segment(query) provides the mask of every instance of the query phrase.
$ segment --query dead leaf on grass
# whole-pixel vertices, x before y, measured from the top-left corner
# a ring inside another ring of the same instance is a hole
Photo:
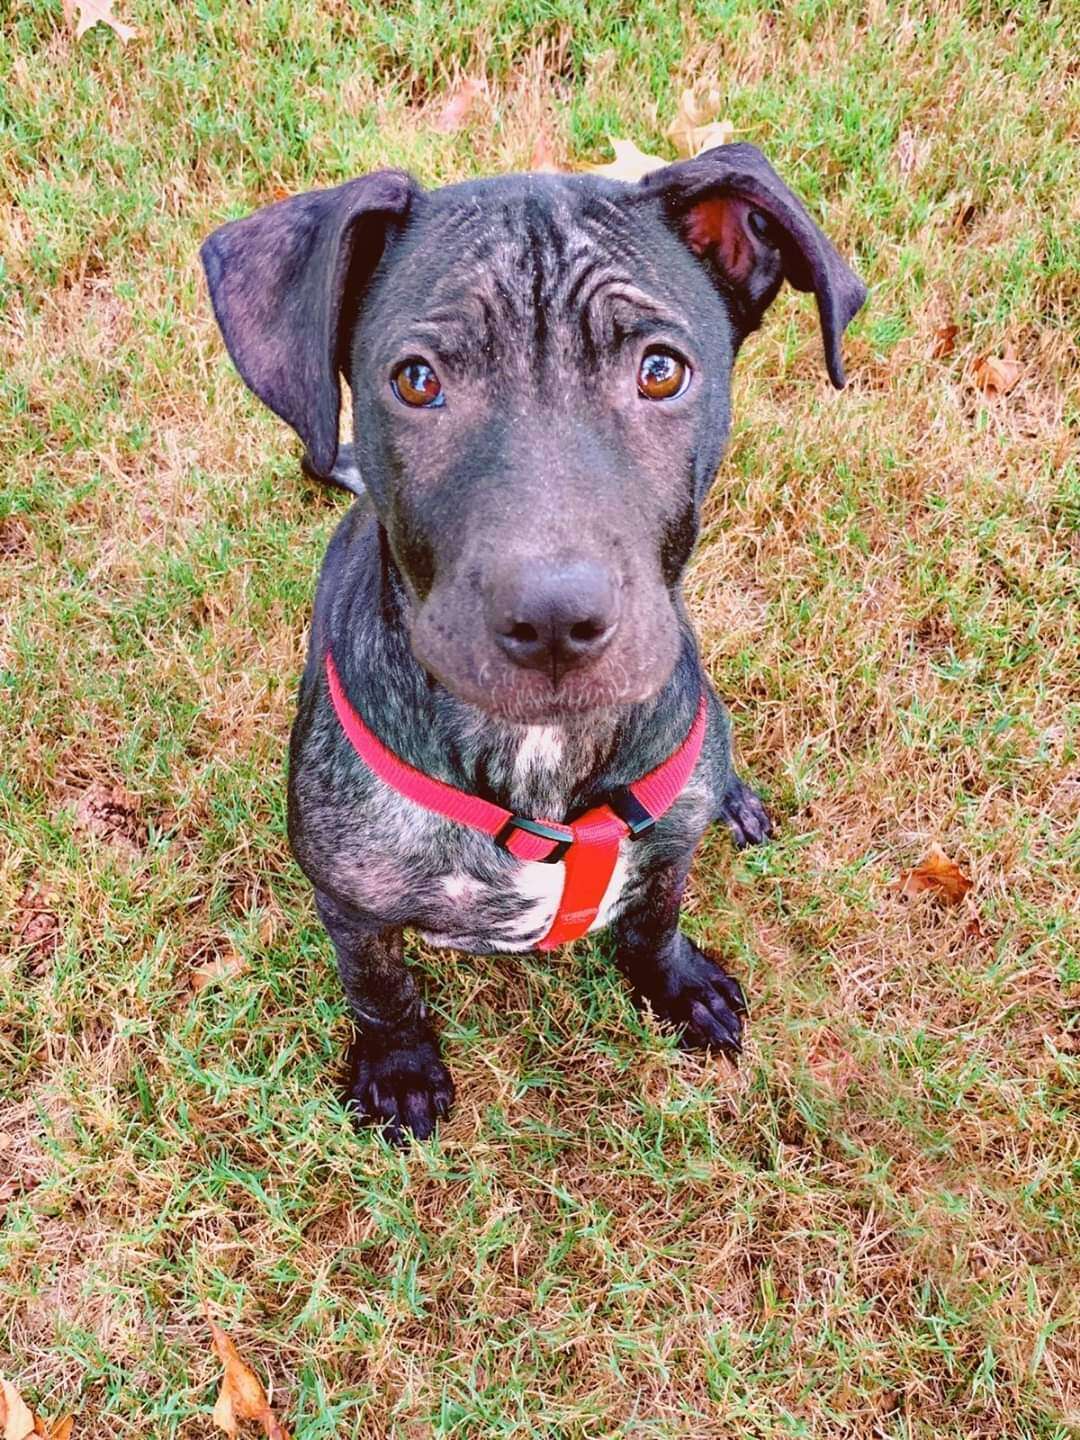
[[[146,830],[139,817],[140,803],[138,798],[119,787],[110,787],[100,784],[93,784],[84,791],[76,806],[75,817],[77,828],[108,844],[132,851],[140,850],[146,839]]]
[[[1017,361],[1013,347],[1008,346],[1003,357],[983,357],[976,360],[972,370],[972,377],[976,386],[986,394],[1006,395],[1014,389],[1022,375],[1022,368]]]
[[[911,870],[903,872],[886,887],[901,899],[911,900],[920,894],[929,891],[945,903],[951,905],[959,904],[972,886],[972,882],[938,844],[934,843],[925,858]]]
[[[3,1424],[3,1440],[25,1440],[35,1434],[36,1424],[33,1415],[13,1385],[5,1379],[0,1379],[0,1420]]]
[[[451,94],[439,113],[432,128],[438,133],[451,134],[461,129],[482,89],[481,82],[467,78]]]
[[[215,1351],[224,1368],[221,1388],[212,1416],[214,1423],[234,1440],[239,1434],[238,1420],[252,1420],[259,1424],[268,1440],[290,1440],[288,1432],[276,1417],[269,1404],[265,1390],[255,1373],[243,1361],[233,1341],[211,1318],[208,1306],[204,1305],[204,1310],[211,1332]]]
[[[953,323],[948,323],[935,328],[933,342],[931,349],[931,359],[946,359],[954,352],[956,339],[959,332],[959,326]]]
[[[75,23],[75,38],[80,39],[92,28],[99,23],[103,23],[116,34],[123,44],[137,36],[137,29],[118,20],[113,13],[114,0],[64,0],[64,13],[69,24]]]
[[[587,167],[588,172],[616,180],[635,182],[657,169],[664,167],[669,162],[658,157],[647,154],[641,150],[633,141],[614,138],[609,141],[615,154],[614,160],[605,164],[594,165]]]
[[[711,148],[731,143],[735,127],[731,121],[710,119],[715,114],[721,102],[719,91],[711,90],[700,100],[693,89],[685,89],[681,95],[675,119],[665,132],[682,158],[693,158]]]
[[[189,983],[194,993],[200,993],[213,983],[227,981],[240,975],[245,970],[245,961],[239,953],[232,951],[194,968],[189,972]]]

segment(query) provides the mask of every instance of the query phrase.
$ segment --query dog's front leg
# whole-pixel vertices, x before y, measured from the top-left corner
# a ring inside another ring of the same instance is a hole
[[[612,925],[616,962],[633,985],[637,999],[648,1001],[655,1014],[679,1028],[683,1046],[719,1049],[732,1058],[741,1051],[742,1018],[747,1012],[740,984],[678,930],[680,904],[690,865],[690,856],[683,862],[662,864],[650,870],[642,891]]]
[[[380,928],[377,923],[316,888],[316,907],[334,945],[341,979],[357,1027],[351,1047],[346,1102],[359,1120],[385,1124],[387,1137],[400,1144],[408,1131],[421,1140],[430,1136],[438,1119],[448,1114],[454,1094],[451,1075],[440,1059],[438,1043],[413,979],[403,960],[403,934],[399,927]]]

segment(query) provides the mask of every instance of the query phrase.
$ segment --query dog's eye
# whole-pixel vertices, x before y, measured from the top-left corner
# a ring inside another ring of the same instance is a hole
[[[653,400],[667,400],[682,394],[689,382],[691,372],[688,364],[674,352],[660,347],[655,347],[646,351],[639,369],[637,381],[639,391],[643,397]]]
[[[409,406],[419,408],[430,408],[443,404],[442,386],[433,368],[425,362],[415,357],[401,363],[394,372],[390,384],[398,399]]]

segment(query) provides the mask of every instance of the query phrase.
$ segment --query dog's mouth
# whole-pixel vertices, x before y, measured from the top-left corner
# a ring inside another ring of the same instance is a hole
[[[636,664],[610,654],[594,666],[570,669],[560,674],[521,669],[498,658],[476,658],[460,654],[432,653],[420,642],[421,636],[413,634],[413,650],[423,667],[455,697],[503,722],[526,725],[553,724],[592,713],[633,706],[653,698],[667,682],[674,668],[675,654],[662,653]]]

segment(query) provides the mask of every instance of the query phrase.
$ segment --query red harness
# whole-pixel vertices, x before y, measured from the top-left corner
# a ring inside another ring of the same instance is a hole
[[[347,698],[329,650],[325,664],[330,696],[341,725],[359,756],[378,778],[409,800],[459,823],[484,832],[516,858],[530,861],[565,862],[563,891],[552,925],[536,948],[547,951],[584,935],[595,919],[614,870],[621,840],[643,835],[674,803],[688,782],[700,754],[706,726],[706,702],[704,693],[687,738],[667,760],[631,785],[613,793],[607,803],[590,809],[570,824],[515,816],[511,811],[428,776],[400,759],[371,732]]]

